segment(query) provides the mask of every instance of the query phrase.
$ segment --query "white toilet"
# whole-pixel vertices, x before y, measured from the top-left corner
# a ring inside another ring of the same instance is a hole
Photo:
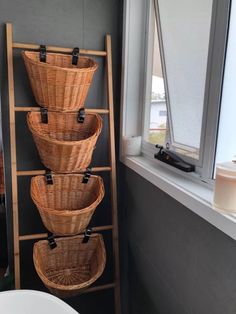
[[[80,314],[67,304],[58,298],[50,294],[38,291],[30,290],[13,290],[0,293],[0,313],[3,314]]]

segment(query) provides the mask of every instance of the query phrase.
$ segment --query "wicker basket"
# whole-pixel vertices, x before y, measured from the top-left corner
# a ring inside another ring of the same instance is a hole
[[[78,294],[88,287],[98,279],[104,271],[106,260],[106,254],[102,235],[98,234],[92,234],[88,242],[86,243],[82,243],[84,236],[77,236],[65,238],[60,238],[56,239],[57,247],[51,250],[46,239],[38,242],[34,244],[33,257],[35,268],[40,278],[51,293],[55,294],[56,296],[64,298],[74,296]]]
[[[95,72],[98,66],[94,60],[84,57],[80,57],[77,66],[71,64],[72,57],[68,55],[56,53],[47,53],[47,59],[46,63],[39,61],[39,52],[23,51],[22,54],[30,81],[32,90],[37,103],[41,106],[50,109],[48,110],[69,111],[75,111],[84,106],[85,101],[93,78]]]
[[[45,176],[37,176],[32,178],[31,183],[31,196],[38,209],[43,222],[46,228],[53,233],[57,235],[75,235],[85,230],[89,223],[96,208],[103,198],[104,196],[104,187],[102,178],[98,176],[91,176],[87,183],[83,183],[83,179],[84,175],[76,174],[71,175],[52,175],[53,184],[47,184]]]
[[[27,116],[27,121],[37,147],[42,163],[48,168],[57,173],[70,173],[79,171],[88,167],[91,161],[94,148],[98,137],[102,129],[102,120],[100,116],[96,114],[86,114],[84,122],[79,124],[77,121],[77,113],[48,112],[48,123],[42,123],[40,112],[30,112]]]

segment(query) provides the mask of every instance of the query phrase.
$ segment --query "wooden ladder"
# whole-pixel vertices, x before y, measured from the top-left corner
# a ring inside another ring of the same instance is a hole
[[[108,115],[109,119],[109,139],[110,165],[106,167],[96,167],[92,168],[92,172],[110,171],[111,195],[112,225],[101,226],[92,228],[95,231],[100,231],[111,230],[113,243],[114,271],[114,282],[98,286],[94,286],[85,290],[85,293],[109,289],[114,289],[115,303],[115,313],[120,314],[121,310],[120,299],[120,285],[119,262],[118,226],[117,207],[116,165],[115,148],[114,119],[113,89],[112,61],[111,36],[106,34],[105,41],[106,51],[100,51],[80,49],[80,53],[84,55],[91,55],[106,58],[107,89],[108,105],[108,109],[87,109],[84,111],[95,113]],[[18,176],[30,176],[44,174],[45,170],[35,170],[19,171],[17,168],[16,133],[15,128],[15,116],[16,112],[40,111],[40,107],[21,107],[15,105],[14,85],[13,62],[13,49],[39,50],[39,45],[33,44],[18,43],[13,41],[13,29],[12,24],[6,23],[7,52],[8,78],[9,107],[10,119],[10,145],[11,161],[12,183],[12,199],[13,221],[14,253],[15,288],[20,290],[20,241],[41,239],[47,237],[47,233],[23,235],[19,235],[19,218],[18,195]],[[65,48],[53,46],[47,46],[47,51],[66,53],[72,53],[73,48]]]

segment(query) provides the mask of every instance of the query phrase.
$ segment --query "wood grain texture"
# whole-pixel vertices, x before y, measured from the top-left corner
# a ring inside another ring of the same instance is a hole
[[[13,43],[13,48],[20,49],[35,50],[39,50],[40,46],[41,45],[33,44],[17,43]],[[80,49],[80,53],[83,55],[89,55],[105,57],[107,55],[106,51],[90,50],[84,49]],[[72,53],[73,49],[74,48],[69,48],[53,46],[46,46],[47,50],[48,51],[52,52],[67,53]]]
[[[15,103],[14,86],[13,63],[13,42],[12,25],[8,23],[6,26],[7,48],[7,55],[8,77],[8,83],[9,105],[10,127],[10,143],[11,165],[12,187],[12,200],[13,222],[14,249],[14,260],[15,282],[15,288],[18,289],[20,288],[20,262],[19,239],[19,224],[18,203],[17,180],[17,175],[16,152],[16,144],[15,121]]]
[[[48,234],[46,233],[39,233],[41,234],[37,234],[21,235],[19,238],[20,241],[34,240],[43,239],[47,238]],[[104,226],[100,226],[94,227],[92,228],[94,232],[98,232],[112,230],[113,228],[113,226],[111,225],[108,225]]]
[[[22,107],[18,106],[18,108],[16,105],[15,110],[17,112],[39,112],[41,108],[39,107]],[[85,113],[90,113],[105,114],[109,114],[109,110],[107,109],[95,109],[85,108]]]
[[[119,255],[118,229],[117,198],[117,187],[116,164],[115,141],[114,111],[113,94],[113,85],[112,62],[112,55],[111,36],[106,34],[106,46],[107,56],[106,61],[107,83],[108,103],[110,112],[109,117],[109,124],[110,152],[111,174],[111,191],[112,213],[112,223],[114,227],[113,230],[113,254],[115,262],[115,281],[116,285],[115,290],[115,308],[116,314],[121,314],[120,285],[120,278]]]
[[[24,170],[22,171],[17,171],[17,176],[28,176],[41,175],[46,173],[46,170]],[[111,171],[111,167],[92,167],[91,170],[93,172],[104,172]],[[83,173],[87,170],[85,169],[84,169],[79,172],[75,172],[78,173]]]

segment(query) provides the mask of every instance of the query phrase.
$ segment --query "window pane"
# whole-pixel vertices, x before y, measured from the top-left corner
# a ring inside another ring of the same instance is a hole
[[[200,145],[204,99],[206,75],[208,53],[212,7],[212,0],[158,0],[164,53],[170,107],[172,134],[172,144],[183,145],[182,153],[187,154],[191,157],[197,158]],[[189,152],[187,146],[191,146]]]
[[[149,122],[148,139],[147,139],[150,143],[164,145],[166,137],[167,117],[167,110],[165,96],[165,92],[161,61],[160,51],[159,46],[156,23],[155,24],[154,30],[153,53],[152,76],[151,101],[149,115]]]
[[[234,1],[232,4],[231,11],[230,24],[228,40],[227,49],[225,68],[221,107],[219,126],[218,139],[216,159],[216,163],[222,163],[220,162],[230,161],[235,158],[236,154],[236,125],[235,121],[236,113],[236,107],[235,103],[236,95],[236,90],[235,86],[236,78],[236,57],[235,59],[236,51],[236,4]]]

